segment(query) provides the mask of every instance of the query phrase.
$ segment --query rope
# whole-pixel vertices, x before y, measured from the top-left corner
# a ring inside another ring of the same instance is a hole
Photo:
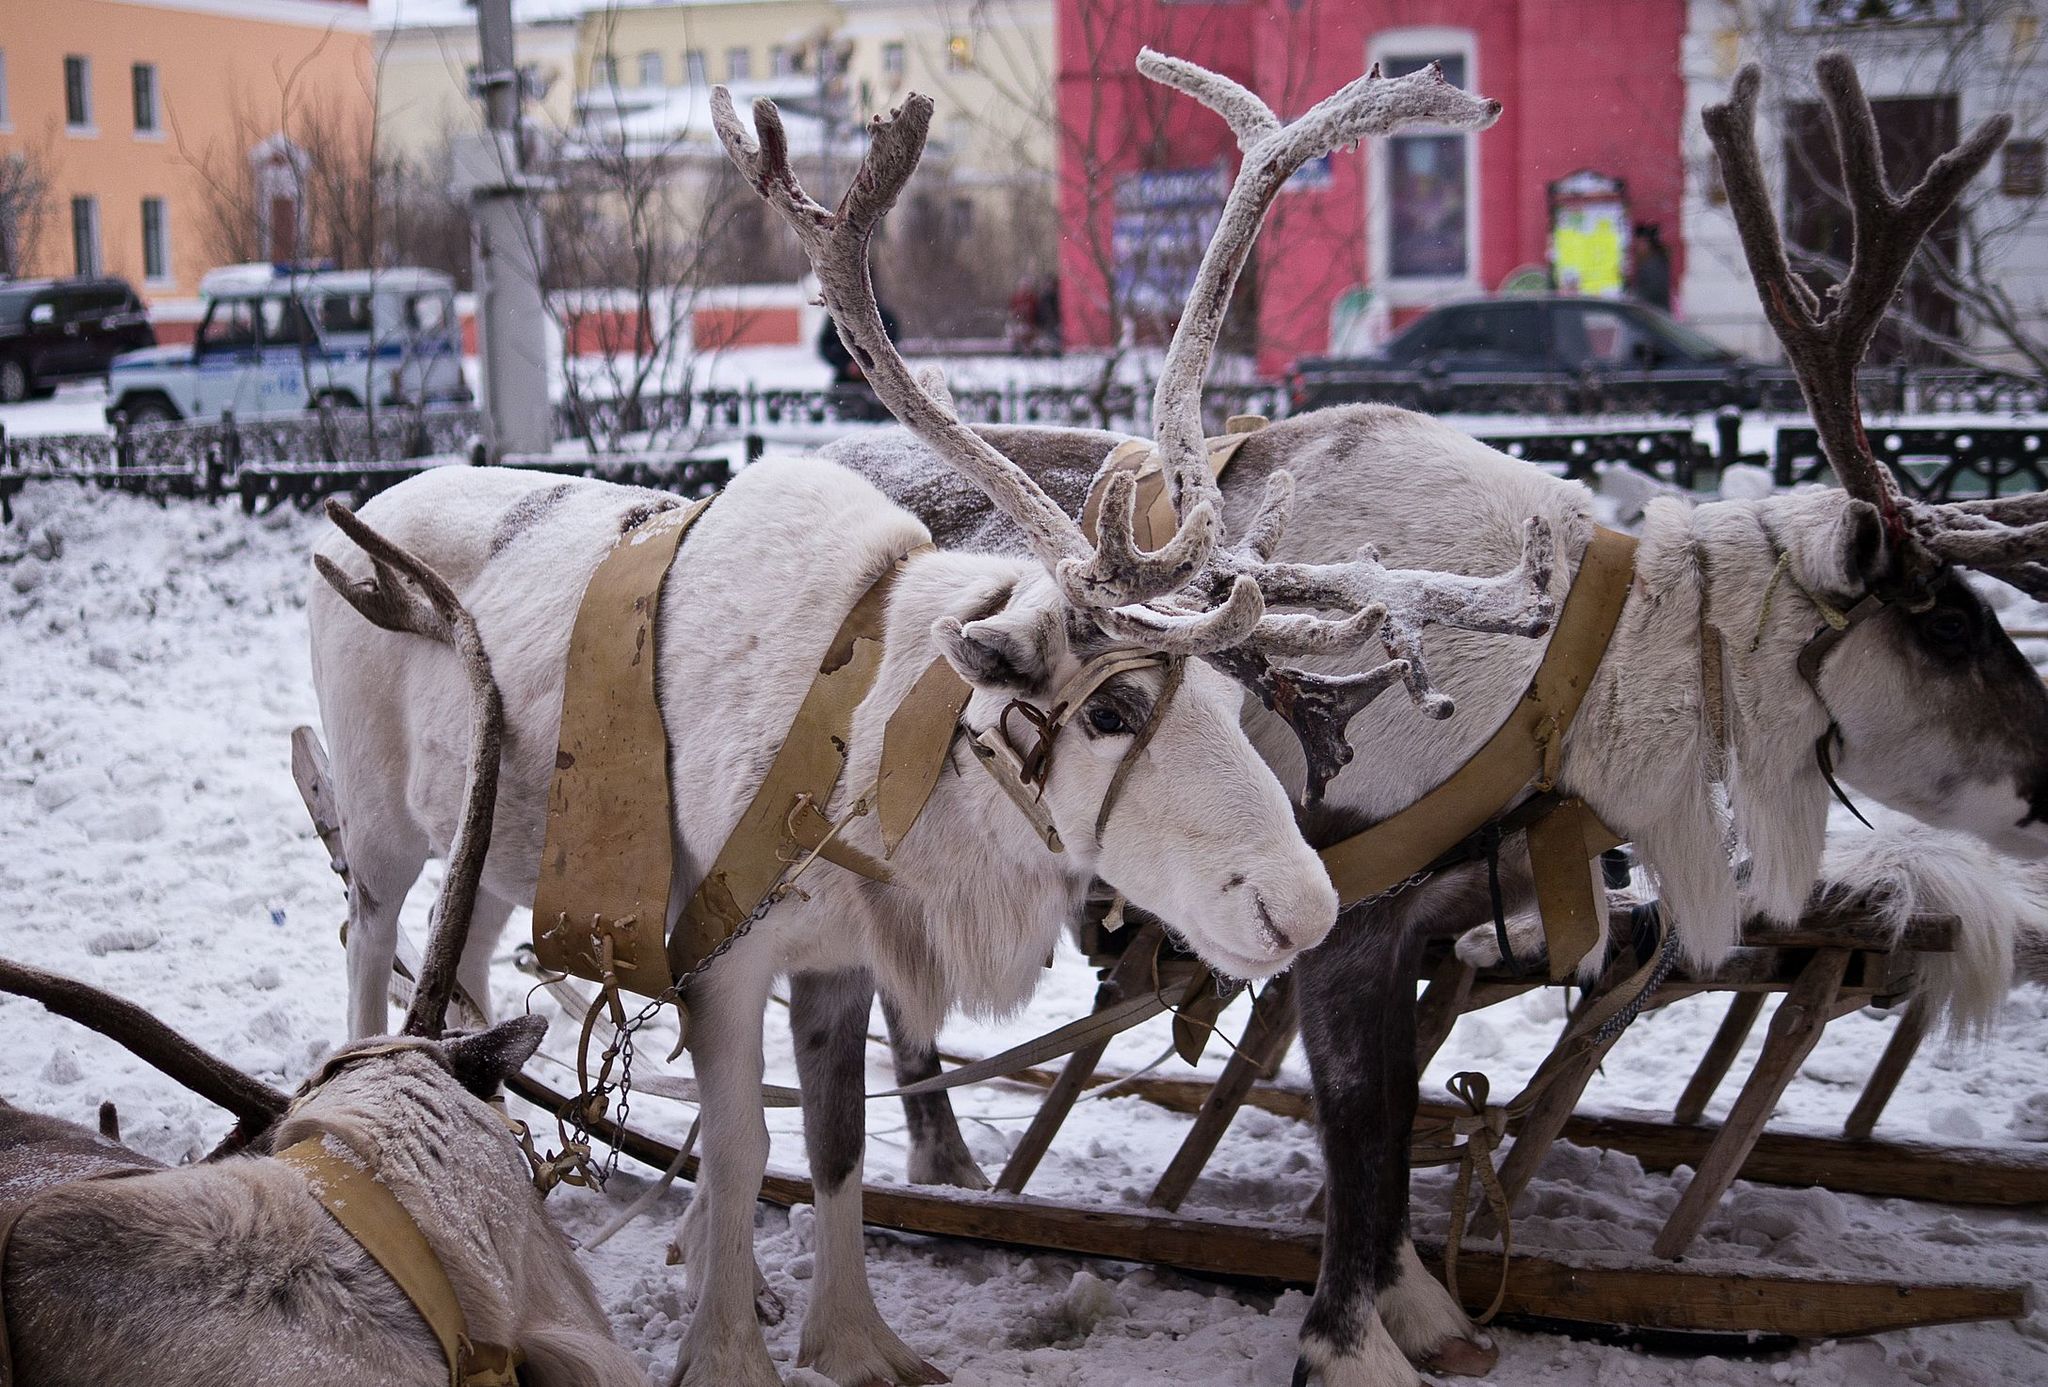
[[[1452,1196],[1451,1223],[1444,1256],[1445,1285],[1454,1301],[1462,1303],[1459,1282],[1459,1265],[1473,1182],[1477,1180],[1501,1233],[1501,1271],[1495,1297],[1475,1322],[1489,1324],[1504,1303],[1512,1251],[1510,1205],[1493,1159],[1511,1116],[1520,1116],[1534,1100],[1528,1093],[1507,1107],[1489,1105],[1490,1085],[1484,1073],[1465,1070],[1453,1076],[1445,1085],[1447,1091],[1466,1106],[1467,1111],[1432,1129],[1431,1136],[1464,1137],[1462,1143],[1410,1145],[1410,1166],[1459,1165]]]

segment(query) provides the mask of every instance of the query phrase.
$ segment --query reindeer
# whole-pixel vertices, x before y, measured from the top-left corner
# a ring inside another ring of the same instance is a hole
[[[792,175],[775,107],[756,106],[757,146],[723,91],[713,94],[718,133],[749,180],[791,222],[819,272],[827,305],[882,400],[1024,536],[1025,556],[925,551],[927,528],[844,467],[810,458],[750,467],[697,521],[665,579],[653,647],[671,768],[678,878],[696,878],[737,820],[842,614],[879,574],[897,562],[876,682],[854,715],[834,818],[875,778],[887,718],[937,660],[968,686],[960,723],[979,737],[1013,711],[1044,729],[1027,762],[1065,852],[1052,856],[1003,789],[971,768],[939,779],[928,807],[890,857],[892,885],[835,872],[807,881],[686,983],[687,1041],[703,1102],[704,1172],[680,1238],[699,1299],[674,1374],[683,1383],[766,1384],[776,1380],[756,1323],[751,1216],[766,1158],[759,1023],[772,978],[788,972],[821,1246],[799,1359],[840,1383],[935,1381],[937,1373],[881,1322],[860,1257],[861,1027],[878,982],[911,1032],[929,1039],[949,1006],[1002,1013],[1027,996],[1059,929],[1096,876],[1174,923],[1191,948],[1234,976],[1269,977],[1329,932],[1337,901],[1279,783],[1241,730],[1237,687],[1194,656],[1207,656],[1301,704],[1356,710],[1397,682],[1438,716],[1451,711],[1413,655],[1330,678],[1275,664],[1391,640],[1419,654],[1416,625],[1438,619],[1530,635],[1548,627],[1549,534],[1532,526],[1495,577],[1388,571],[1369,552],[1323,566],[1268,563],[1290,513],[1290,480],[1279,473],[1227,543],[1202,451],[1197,395],[1228,286],[1183,349],[1162,437],[1186,486],[1176,531],[1152,551],[1136,543],[1133,478],[1113,484],[1094,541],[1021,470],[958,423],[941,390],[927,393],[887,342],[867,275],[866,244],[920,156],[933,106],[921,95],[872,129],[869,152],[836,212],[812,202]],[[485,469],[437,469],[376,498],[363,514],[434,564],[475,612],[508,695],[505,770],[477,930],[462,968],[474,997],[502,915],[535,893],[571,623],[584,585],[606,550],[663,498],[616,486]],[[340,619],[331,595],[316,588],[310,612],[315,673],[353,886],[349,947],[354,1026],[376,1028],[398,902],[456,814],[446,752],[456,702],[448,663]],[[1364,85],[1327,105],[1310,135],[1333,146],[1403,113],[1399,85]],[[1057,691],[1109,651],[1137,666],[1070,700]],[[861,852],[876,844],[872,823],[853,817],[844,837]]]
[[[370,619],[456,647],[473,693],[467,805],[405,1033],[347,1046],[331,1055],[293,1098],[234,1069],[180,1037],[138,1006],[72,980],[0,960],[0,985],[100,1031],[238,1118],[227,1158],[171,1169],[80,1125],[0,1105],[0,1381],[60,1387],[147,1381],[170,1387],[293,1383],[492,1386],[581,1387],[636,1387],[647,1378],[616,1341],[590,1282],[541,1204],[526,1157],[503,1116],[486,1101],[537,1049],[547,1022],[528,1016],[462,1038],[438,1039],[489,827],[501,723],[496,688],[472,623],[437,577],[344,515],[341,522],[376,555],[378,579],[347,594]],[[451,1289],[465,1338],[450,1352],[401,1284],[332,1214],[320,1195],[337,1163],[369,1173],[408,1214]]]
[[[2048,692],[1962,574],[1966,567],[2048,597],[2048,495],[1930,506],[1906,500],[1869,452],[1857,414],[1855,369],[1919,241],[2005,138],[2009,119],[1989,120],[1901,197],[1884,180],[1873,119],[1849,61],[1831,54],[1819,64],[1854,210],[1856,257],[1840,290],[1820,300],[1789,272],[1750,131],[1759,75],[1745,69],[1728,104],[1706,114],[1753,273],[1844,488],[1697,505],[1666,498],[1649,504],[1623,615],[1563,749],[1557,784],[1636,845],[1688,955],[1706,963],[1728,948],[1745,913],[1795,919],[1819,873],[1832,772],[1868,797],[2024,857],[2048,852]],[[1346,1387],[1394,1387],[1419,1380],[1411,1364],[1483,1372],[1492,1351],[1444,1290],[1424,1272],[1406,1236],[1407,1146],[1415,1104],[1413,977],[1425,938],[1462,931],[1492,914],[1485,871],[1466,866],[1346,911],[1328,942],[1298,960],[1299,1002],[1329,1178],[1322,1272],[1303,1330],[1299,1376]],[[1221,479],[1225,522],[1242,524],[1277,469],[1294,473],[1298,519],[1275,550],[1275,561],[1329,561],[1370,538],[1392,563],[1453,572],[1486,571],[1513,551],[1524,516],[1539,516],[1559,537],[1554,596],[1567,589],[1594,528],[1589,494],[1417,413],[1357,405],[1299,415],[1252,435]],[[1454,722],[1413,721],[1370,707],[1348,728],[1351,747],[1371,749],[1364,773],[1306,755],[1269,710],[1247,708],[1250,736],[1296,795],[1310,842],[1331,844],[1408,806],[1467,760],[1518,701],[1543,651],[1526,641],[1446,627],[1430,638],[1429,667],[1463,712]],[[885,433],[837,443],[824,451],[925,515],[942,543],[1014,549],[1018,538],[912,438]],[[1075,513],[1117,434],[1044,428],[988,428],[979,434]],[[980,1185],[942,1097],[923,1097],[913,1115],[914,1169]],[[1229,82],[1175,82],[1225,115],[1249,152],[1271,127],[1263,104]],[[1526,858],[1512,841],[1501,874],[1509,911],[1531,900]],[[904,1081],[937,1072],[936,1054],[910,1041],[897,1049]],[[1541,956],[1540,940],[1521,938],[1518,956]],[[1312,667],[1339,676],[1348,662],[1335,658]],[[1605,958],[1597,946],[1581,965],[1589,976]]]

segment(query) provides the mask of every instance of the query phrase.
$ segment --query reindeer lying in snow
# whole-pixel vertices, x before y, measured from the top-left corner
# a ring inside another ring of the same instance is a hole
[[[1547,627],[1548,534],[1536,528],[1493,579],[1386,571],[1369,555],[1307,568],[1266,563],[1289,515],[1288,481],[1279,475],[1230,548],[1214,503],[1183,504],[1178,531],[1151,553],[1136,544],[1132,480],[1113,487],[1094,541],[1017,467],[981,443],[913,379],[883,332],[866,274],[866,242],[917,163],[932,108],[922,96],[874,129],[871,152],[836,214],[812,204],[791,175],[773,106],[757,107],[758,149],[721,89],[713,107],[728,152],[793,225],[819,269],[828,305],[880,396],[1024,534],[1030,558],[927,551],[925,526],[845,468],[809,459],[751,467],[702,515],[668,571],[653,638],[672,775],[678,877],[697,880],[740,816],[844,612],[895,563],[879,675],[854,717],[835,818],[875,776],[888,716],[938,660],[968,686],[961,721],[971,738],[1010,720],[1043,729],[1024,763],[1066,851],[1053,856],[1004,790],[971,767],[939,778],[928,807],[891,856],[892,886],[836,872],[807,879],[687,985],[687,1040],[703,1100],[704,1174],[682,1236],[699,1303],[678,1358],[678,1379],[724,1387],[776,1380],[754,1319],[753,1210],[769,1145],[760,1110],[760,1018],[773,976],[789,971],[810,1164],[818,1193],[819,1263],[800,1359],[841,1383],[932,1380],[934,1373],[880,1321],[865,1279],[860,1236],[861,1028],[878,980],[910,1029],[929,1038],[950,1005],[1002,1012],[1027,997],[1059,929],[1097,875],[1172,922],[1197,952],[1234,976],[1270,976],[1328,933],[1337,902],[1319,861],[1301,840],[1285,792],[1240,729],[1237,687],[1192,656],[1206,656],[1301,703],[1353,710],[1398,681],[1440,715],[1450,710],[1412,657],[1332,680],[1274,667],[1274,662],[1392,639],[1412,648],[1421,622],[1447,620],[1530,635]],[[489,912],[463,967],[474,997],[503,913],[535,894],[571,627],[586,581],[608,549],[664,498],[615,486],[483,469],[437,469],[373,500],[364,515],[442,572],[476,614],[509,697],[504,786],[484,883]],[[353,884],[349,944],[354,1028],[378,1029],[398,903],[457,815],[447,747],[459,704],[447,660],[365,630],[316,587],[311,608],[314,669]],[[1438,119],[1437,80],[1361,83],[1320,109],[1305,137],[1327,148],[1407,119]],[[1221,310],[1187,330],[1166,437],[1197,449],[1175,465],[1206,481],[1196,402]],[[1085,695],[1059,691],[1108,652],[1135,657],[1132,667]],[[871,821],[853,819],[844,837],[874,853]],[[1266,601],[1339,613],[1267,614]],[[1465,98],[1467,120],[1493,115]],[[1249,241],[1242,213],[1228,236]]]
[[[1830,792],[1817,748],[1851,787],[1925,821],[1970,832],[2009,854],[2048,853],[2048,692],[1958,569],[1971,565],[2039,596],[2048,593],[2048,496],[1931,506],[1906,502],[1868,451],[1856,416],[1855,367],[1920,238],[1988,159],[2010,122],[1992,120],[1901,199],[1884,186],[1871,117],[1846,59],[1824,59],[1821,80],[1847,148],[1858,254],[1840,298],[1823,306],[1786,270],[1747,126],[1757,78],[1739,79],[1734,114],[1710,117],[1751,264],[1846,490],[1689,506],[1669,499],[1650,504],[1622,617],[1563,747],[1558,784],[1636,846],[1691,957],[1710,961],[1730,945],[1746,912],[1795,919],[1818,875]],[[1418,1381],[1407,1359],[1460,1371],[1491,1361],[1461,1309],[1421,1267],[1406,1237],[1407,1146],[1415,1104],[1413,980],[1424,937],[1461,931],[1490,915],[1485,871],[1462,866],[1403,893],[1353,907],[1327,943],[1299,960],[1299,1004],[1329,1176],[1322,1274],[1303,1331],[1303,1372],[1344,1387],[1393,1387]],[[1295,474],[1298,520],[1275,551],[1276,561],[1327,562],[1371,539],[1392,563],[1457,572],[1491,571],[1513,555],[1525,516],[1541,516],[1559,537],[1555,597],[1567,589],[1594,528],[1588,493],[1423,416],[1380,406],[1320,410],[1275,424],[1246,440],[1221,480],[1226,523],[1244,524],[1275,468]],[[1339,775],[1303,816],[1311,842],[1333,843],[1404,808],[1464,764],[1518,702],[1543,651],[1527,642],[1447,628],[1431,639],[1428,662],[1462,716],[1428,724],[1369,707],[1350,728],[1368,770]],[[825,452],[919,511],[945,544],[1016,548],[1017,537],[912,438],[885,435],[842,441]],[[1115,434],[1009,427],[980,434],[1076,514]],[[913,1165],[979,1183],[940,1097],[918,1100]],[[1322,780],[1271,714],[1249,709],[1252,738],[1294,791]],[[1242,92],[1214,104],[1250,147],[1265,127]],[[1531,899],[1520,851],[1502,862],[1510,909]],[[936,1055],[909,1044],[897,1056],[904,1080],[937,1071]],[[1733,836],[1748,858],[1746,887],[1726,847]]]
[[[135,1170],[157,1165],[81,1126],[0,1105],[0,1210],[53,1175],[66,1182],[39,1195],[10,1231],[0,1285],[15,1381],[23,1387],[85,1387],[147,1382],[167,1387],[214,1387],[222,1383],[432,1387],[450,1381],[441,1346],[404,1293],[328,1213],[301,1171],[270,1155],[252,1155],[108,1178],[80,1178],[116,1168]],[[369,1170],[400,1199],[451,1279],[473,1342],[516,1350],[526,1387],[634,1387],[647,1379],[616,1342],[586,1275],[542,1207],[526,1160],[499,1112],[482,1101],[537,1048],[546,1022],[524,1017],[455,1041],[383,1040],[338,1051],[297,1101],[273,1094],[279,1118],[266,1143],[278,1152],[311,1138]]]
[[[0,1387],[83,1387],[146,1382],[166,1387],[323,1383],[343,1387],[513,1387],[644,1387],[646,1376],[616,1342],[589,1280],[539,1202],[526,1158],[500,1113],[486,1102],[538,1047],[546,1022],[522,1017],[475,1035],[438,1041],[490,825],[501,727],[497,689],[467,613],[432,573],[341,516],[376,557],[378,579],[349,593],[370,620],[455,646],[469,681],[471,721],[464,814],[405,1034],[343,1047],[291,1099],[196,1048],[137,1006],[76,982],[0,960],[0,990],[19,993],[100,1031],[239,1118],[227,1147],[265,1151],[171,1169],[76,1124],[0,1105]],[[342,1203],[375,1204],[344,1183],[365,1170],[410,1219],[455,1303],[430,1321],[381,1260],[395,1242],[362,1243],[331,1213],[338,1188]]]

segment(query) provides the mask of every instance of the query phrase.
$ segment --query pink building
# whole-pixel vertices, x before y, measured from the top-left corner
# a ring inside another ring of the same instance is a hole
[[[1672,261],[1672,283],[1683,273],[1681,127],[1686,97],[1679,56],[1686,21],[1684,0],[1248,0],[1234,5],[1161,0],[1060,0],[1058,97],[1061,122],[1062,306],[1068,343],[1098,346],[1114,337],[1116,319],[1173,303],[1188,264],[1172,247],[1198,245],[1235,149],[1220,118],[1137,75],[1134,56],[1146,44],[1219,70],[1260,93],[1287,120],[1378,62],[1393,76],[1438,59],[1454,82],[1504,102],[1500,123],[1480,135],[1414,132],[1312,165],[1281,195],[1238,297],[1253,296],[1258,364],[1271,372],[1302,356],[1354,348],[1443,300],[1496,290],[1526,272],[1540,276],[1561,257],[1567,283],[1585,273],[1587,290],[1601,290],[1626,259],[1632,226],[1657,223]]]

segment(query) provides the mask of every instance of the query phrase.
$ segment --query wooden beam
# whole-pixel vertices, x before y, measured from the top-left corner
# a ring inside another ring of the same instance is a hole
[[[1514,1256],[1503,1313],[1592,1325],[1622,1324],[1679,1331],[1756,1332],[1812,1339],[1863,1335],[1923,1325],[2018,1317],[2025,1313],[2026,1288],[2022,1285],[1868,1281],[1793,1272],[1755,1274],[1640,1265],[1592,1267],[1524,1252]],[[1209,1275],[1312,1286],[1320,1263],[1320,1230],[1302,1223],[1268,1224],[1076,1206],[1022,1196],[865,1185],[862,1214],[866,1224],[917,1233],[1126,1261],[1143,1261]],[[652,1169],[665,1169],[677,1153],[667,1142],[600,1120],[593,1131]],[[1473,1247],[1460,1263],[1460,1281],[1468,1305],[1483,1309],[1499,1282],[1499,1258]],[[802,1177],[770,1171],[761,1197],[781,1206],[812,1201],[810,1182]],[[522,1074],[509,1081],[514,1092],[552,1111],[567,1099]],[[1441,1264],[1438,1248],[1418,1248],[1433,1269]],[[683,1162],[683,1178],[694,1179],[697,1162]]]
[[[1672,1119],[1683,1126],[1697,1123],[1735,1060],[1761,1009],[1765,996],[1760,993],[1736,993],[1710,1045],[1676,1105]]]
[[[1886,1047],[1844,1125],[1844,1137],[1851,1141],[1864,1142],[1870,1138],[1876,1124],[1927,1035],[1931,1008],[1921,1005],[1909,1006],[1901,1016]]]

